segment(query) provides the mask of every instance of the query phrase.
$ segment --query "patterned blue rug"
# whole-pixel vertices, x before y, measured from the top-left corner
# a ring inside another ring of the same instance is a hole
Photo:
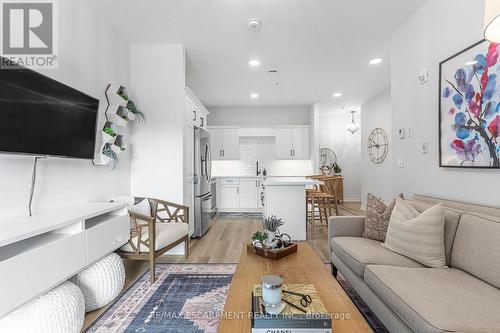
[[[158,264],[156,271],[156,281],[152,286],[149,282],[149,272],[147,272],[133,284],[98,318],[94,324],[83,332],[87,333],[135,333],[139,332],[150,333],[216,333],[221,313],[222,313],[232,277],[236,268],[235,264]],[[350,284],[339,276],[339,282],[371,327],[375,333],[388,333],[388,331],[353,289]],[[329,265],[325,265],[325,269],[329,269]]]
[[[342,278],[339,273],[338,281],[342,287],[356,306],[370,326],[375,333],[390,333],[375,315],[368,306],[362,299],[355,291],[347,281]]]
[[[222,313],[229,287],[236,265],[222,265],[210,264],[206,265],[192,264],[172,265],[157,265],[156,275],[157,279],[153,286],[149,282],[149,272],[147,272],[111,305],[101,317],[84,332],[93,333],[112,333],[127,332],[168,333],[172,332],[197,333],[216,333],[219,321],[219,314]]]

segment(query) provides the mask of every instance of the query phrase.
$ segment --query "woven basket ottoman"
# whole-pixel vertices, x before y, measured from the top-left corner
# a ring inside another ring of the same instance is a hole
[[[85,313],[84,308],[84,299],[81,291],[77,286],[67,281],[44,294],[29,301],[17,309],[0,319],[0,332],[19,333],[79,333],[83,325]]]
[[[117,254],[112,253],[78,274],[71,278],[71,281],[81,289],[85,300],[85,311],[88,312],[98,309],[110,303],[119,295],[123,288],[125,280],[125,269],[121,258]]]

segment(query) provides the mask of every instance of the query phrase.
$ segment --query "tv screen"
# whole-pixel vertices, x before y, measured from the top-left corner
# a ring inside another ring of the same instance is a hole
[[[30,154],[44,156],[55,156],[88,159],[93,159],[96,139],[96,130],[99,101],[92,97],[32,70],[13,64],[17,68],[0,69],[0,152]]]

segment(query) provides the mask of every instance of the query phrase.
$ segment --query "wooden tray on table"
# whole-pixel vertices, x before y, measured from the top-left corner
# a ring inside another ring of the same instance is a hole
[[[278,249],[271,249],[254,247],[252,244],[247,244],[247,251],[253,252],[260,256],[273,260],[278,260],[287,256],[293,253],[297,252],[297,245],[296,243],[292,243],[292,244],[284,248]]]

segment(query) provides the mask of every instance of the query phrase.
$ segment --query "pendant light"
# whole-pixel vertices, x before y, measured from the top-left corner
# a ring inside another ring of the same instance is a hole
[[[355,134],[360,128],[357,125],[355,121],[355,115],[356,111],[350,111],[350,112],[352,116],[352,120],[351,124],[348,128],[348,130],[351,134]]]
[[[484,35],[485,39],[493,43],[500,43],[500,0],[486,0],[485,5],[485,28]]]

